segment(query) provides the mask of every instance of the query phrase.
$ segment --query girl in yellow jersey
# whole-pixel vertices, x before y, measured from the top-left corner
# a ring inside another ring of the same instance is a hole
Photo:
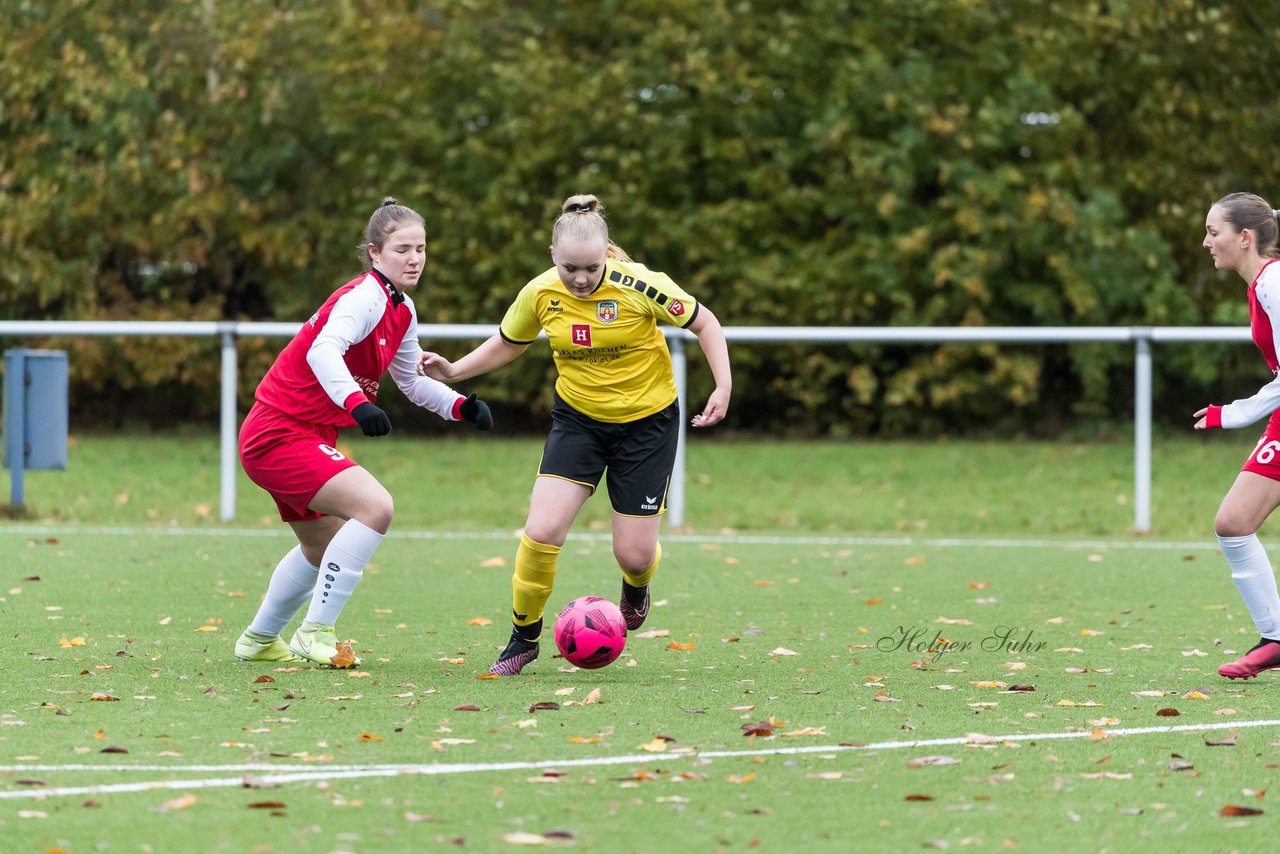
[[[516,555],[513,579],[513,629],[510,641],[488,672],[499,676],[515,675],[537,658],[545,604],[552,592],[559,553],[575,517],[604,474],[613,511],[612,543],[623,577],[620,607],[630,632],[642,626],[651,602],[648,587],[663,554],[657,537],[677,446],[679,409],[670,356],[658,322],[672,323],[696,334],[716,383],[704,409],[690,421],[696,427],[708,427],[724,419],[731,395],[731,370],[724,333],[715,315],[666,276],[631,260],[619,247],[611,243],[601,205],[594,195],[577,195],[566,200],[553,228],[550,252],[554,266],[525,285],[502,320],[499,332],[455,363],[429,351],[420,357],[419,373],[448,383],[480,375],[515,360],[543,330],[549,339],[558,373],[551,427],[530,500],[530,510]]]

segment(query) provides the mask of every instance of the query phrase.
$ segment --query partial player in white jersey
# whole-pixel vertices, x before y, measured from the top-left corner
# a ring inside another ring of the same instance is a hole
[[[1195,429],[1245,427],[1269,416],[1267,427],[1218,509],[1214,525],[1219,544],[1232,572],[1232,577],[1258,630],[1261,640],[1241,658],[1218,668],[1223,677],[1249,679],[1267,670],[1280,668],[1280,596],[1270,560],[1256,533],[1280,503],[1280,352],[1280,220],[1280,214],[1258,195],[1234,192],[1215,203],[1206,215],[1204,247],[1209,251],[1217,269],[1234,271],[1247,283],[1252,335],[1273,378],[1255,394],[1222,406],[1212,404],[1196,412]]]
[[[337,640],[335,624],[392,521],[393,498],[374,476],[336,448],[339,428],[358,425],[366,436],[383,436],[391,431],[390,419],[376,403],[382,377],[388,372],[407,399],[447,420],[466,420],[487,431],[493,425],[489,407],[473,394],[465,398],[444,384],[416,373],[420,348],[415,307],[404,293],[418,284],[425,262],[425,226],[421,215],[389,198],[374,213],[366,226],[361,252],[365,272],[336,290],[284,348],[255,391],[255,401],[242,426],[239,439],[240,457],[247,475],[274,498],[282,519],[291,526],[299,542],[277,565],[258,613],[236,643],[235,655],[244,661],[308,661],[336,667],[350,667],[361,663],[350,645]],[[287,645],[280,634],[305,603],[308,612]]]

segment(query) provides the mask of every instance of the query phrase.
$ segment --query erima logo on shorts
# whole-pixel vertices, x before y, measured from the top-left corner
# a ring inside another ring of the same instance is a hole
[[[644,510],[658,510],[657,499],[656,497],[645,496],[645,503],[641,504],[640,508]]]

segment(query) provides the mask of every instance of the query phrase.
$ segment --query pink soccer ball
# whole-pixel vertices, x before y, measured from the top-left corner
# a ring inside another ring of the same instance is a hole
[[[561,610],[555,623],[554,636],[557,647],[565,660],[582,669],[596,669],[604,667],[616,660],[625,647],[627,631],[624,619],[617,605],[610,601],[596,596],[584,596],[572,601]]]

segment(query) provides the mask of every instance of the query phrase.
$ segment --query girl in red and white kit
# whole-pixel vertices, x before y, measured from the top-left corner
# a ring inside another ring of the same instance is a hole
[[[1219,668],[1219,674],[1230,679],[1254,677],[1264,671],[1280,667],[1280,597],[1270,561],[1255,532],[1280,503],[1280,327],[1280,215],[1263,199],[1250,193],[1233,193],[1217,201],[1207,213],[1204,246],[1210,252],[1217,269],[1236,271],[1247,284],[1252,336],[1274,378],[1254,395],[1222,406],[1211,405],[1196,412],[1195,429],[1244,427],[1270,415],[1266,429],[1218,509],[1214,528],[1222,551],[1232,571],[1232,577],[1260,634],[1260,641],[1242,657]]]
[[[338,642],[334,625],[393,520],[393,498],[374,476],[336,448],[339,428],[358,425],[366,436],[384,436],[392,430],[387,414],[375,404],[386,371],[409,400],[447,420],[466,420],[487,431],[493,424],[489,408],[473,394],[465,398],[439,381],[416,374],[420,354],[416,310],[404,293],[417,285],[425,264],[425,223],[419,214],[388,197],[372,215],[365,230],[360,254],[366,271],[334,292],[282,351],[255,391],[255,401],[239,433],[240,458],[247,475],[274,497],[282,519],[291,526],[299,542],[277,565],[257,615],[236,643],[235,656],[246,661],[308,661],[340,668],[360,664],[349,644]],[[297,611],[309,601],[308,613],[287,645],[280,635]]]

